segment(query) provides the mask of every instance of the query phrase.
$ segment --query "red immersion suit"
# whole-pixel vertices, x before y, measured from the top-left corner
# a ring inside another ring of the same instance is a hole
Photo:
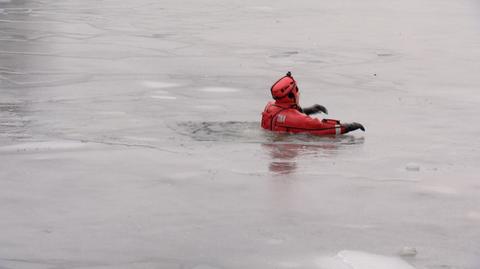
[[[341,123],[337,120],[327,119],[320,120],[309,116],[320,111],[327,113],[326,107],[318,105],[308,108],[302,109],[299,105],[299,93],[297,85],[290,72],[287,75],[276,82],[271,89],[272,96],[275,100],[268,103],[265,108],[262,114],[262,121],[261,125],[265,129],[277,132],[298,133],[306,133],[316,135],[336,135],[346,133],[358,129],[364,130],[364,127],[358,123]]]

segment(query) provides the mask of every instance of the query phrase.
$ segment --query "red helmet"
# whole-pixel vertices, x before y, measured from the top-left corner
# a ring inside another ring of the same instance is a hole
[[[287,74],[272,85],[271,90],[272,97],[279,103],[289,103],[299,105],[299,93],[298,88],[296,82],[292,76],[290,71]]]

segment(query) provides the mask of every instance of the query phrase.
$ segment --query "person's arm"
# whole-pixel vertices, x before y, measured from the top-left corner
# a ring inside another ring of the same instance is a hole
[[[324,106],[317,104],[314,105],[309,107],[301,108],[300,112],[305,113],[303,114],[310,115],[315,114],[321,112],[328,114],[328,110]]]

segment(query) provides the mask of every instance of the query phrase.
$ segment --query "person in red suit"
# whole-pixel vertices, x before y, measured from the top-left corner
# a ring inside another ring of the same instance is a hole
[[[314,135],[335,135],[347,133],[359,129],[366,131],[362,124],[356,122],[350,123],[341,123],[340,121],[332,119],[324,119],[320,120],[309,116],[310,115],[321,112],[328,114],[327,110],[324,106],[316,104],[310,107],[302,108],[299,104],[299,91],[296,82],[289,71],[286,75],[273,84],[271,91],[272,96],[275,101],[270,101],[266,106],[262,114],[262,121],[261,126],[265,129],[276,132],[297,133],[306,133]]]

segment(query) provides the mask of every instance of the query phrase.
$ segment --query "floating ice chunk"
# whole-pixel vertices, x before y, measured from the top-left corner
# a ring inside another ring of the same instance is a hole
[[[403,260],[399,258],[395,257],[384,256],[380,255],[357,251],[341,251],[334,257],[324,257],[317,260],[317,265],[322,269],[415,269],[415,268]]]
[[[141,84],[146,87],[149,88],[155,89],[166,88],[176,87],[179,86],[178,84],[166,82],[156,81],[142,81]]]
[[[222,93],[226,93],[235,92],[239,91],[239,89],[223,87],[206,87],[208,88],[203,88],[199,90],[202,91],[207,92]]]
[[[150,96],[151,98],[156,99],[166,99],[173,100],[178,98],[174,96],[162,95],[154,95]]]
[[[416,248],[407,246],[403,247],[399,252],[399,255],[402,256],[415,256],[417,255],[417,251]]]
[[[406,166],[406,170],[409,171],[420,171],[420,165],[416,163],[408,163]]]
[[[13,152],[34,151],[39,151],[62,150],[66,150],[77,149],[85,146],[85,143],[74,141],[46,141],[44,142],[36,142],[24,143],[6,146],[0,147],[0,152]]]

